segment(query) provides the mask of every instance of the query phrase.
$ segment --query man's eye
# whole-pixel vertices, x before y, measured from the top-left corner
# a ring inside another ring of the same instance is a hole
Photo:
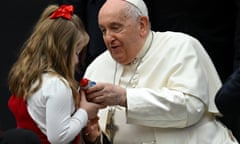
[[[112,30],[115,32],[120,32],[122,29],[119,27],[112,27]]]

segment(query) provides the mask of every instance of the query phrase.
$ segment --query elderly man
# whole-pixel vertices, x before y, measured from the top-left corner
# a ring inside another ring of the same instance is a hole
[[[236,144],[237,142],[228,130],[220,122],[216,121],[215,116],[219,114],[214,102],[214,97],[221,84],[219,77],[211,60],[198,40],[188,35],[182,33],[166,32],[155,32],[150,30],[150,25],[147,8],[145,4],[142,0],[107,0],[99,12],[99,25],[102,32],[104,41],[108,50],[95,59],[87,69],[85,77],[97,82],[96,86],[91,87],[86,91],[88,100],[108,107],[99,111],[99,123],[103,135],[107,136],[111,143],[118,144],[212,144]],[[94,135],[94,131],[88,130],[85,136],[89,137]],[[96,143],[101,139],[96,135]]]

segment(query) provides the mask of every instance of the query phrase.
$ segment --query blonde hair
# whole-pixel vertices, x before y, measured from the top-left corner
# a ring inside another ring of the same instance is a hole
[[[67,80],[72,90],[74,99],[79,95],[78,90],[78,83],[74,77],[74,71],[72,67],[73,61],[74,50],[80,41],[82,47],[86,46],[89,40],[89,37],[85,30],[84,26],[81,20],[73,13],[71,20],[67,20],[61,17],[56,19],[50,19],[50,15],[59,7],[56,5],[49,5],[43,12],[35,26],[32,33],[28,39],[23,45],[19,56],[17,60],[12,67],[9,73],[8,79],[10,91],[17,96],[22,97],[26,99],[29,97],[41,87],[42,81],[42,77],[41,79],[43,73],[51,71],[52,74],[62,77]],[[36,82],[38,82],[34,88],[31,86]]]

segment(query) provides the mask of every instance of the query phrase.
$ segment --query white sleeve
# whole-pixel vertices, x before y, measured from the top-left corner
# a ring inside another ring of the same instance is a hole
[[[72,116],[72,113],[74,106],[73,98],[71,89],[64,83],[59,79],[58,79],[49,84],[46,90],[44,96],[45,94],[47,99],[46,106],[46,122],[47,134],[48,140],[53,144],[58,143],[68,143],[73,140],[76,136],[86,124],[88,119],[87,112],[82,109],[78,109]]]
[[[142,88],[131,89],[127,89],[127,114],[128,122],[147,126],[156,127],[162,127],[166,128],[167,127],[180,128],[189,126],[199,121],[204,113],[206,109],[205,105],[199,98],[182,93],[182,92],[171,90],[164,88],[157,92],[149,89]]]

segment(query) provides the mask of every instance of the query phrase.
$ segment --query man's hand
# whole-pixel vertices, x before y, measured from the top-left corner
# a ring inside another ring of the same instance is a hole
[[[126,89],[119,86],[113,85],[114,84],[104,83],[97,83],[95,86],[88,89],[87,90],[86,92],[87,98],[88,101],[96,103],[102,105],[107,106],[111,106],[116,105],[125,106],[125,108],[127,104],[126,95]]]

